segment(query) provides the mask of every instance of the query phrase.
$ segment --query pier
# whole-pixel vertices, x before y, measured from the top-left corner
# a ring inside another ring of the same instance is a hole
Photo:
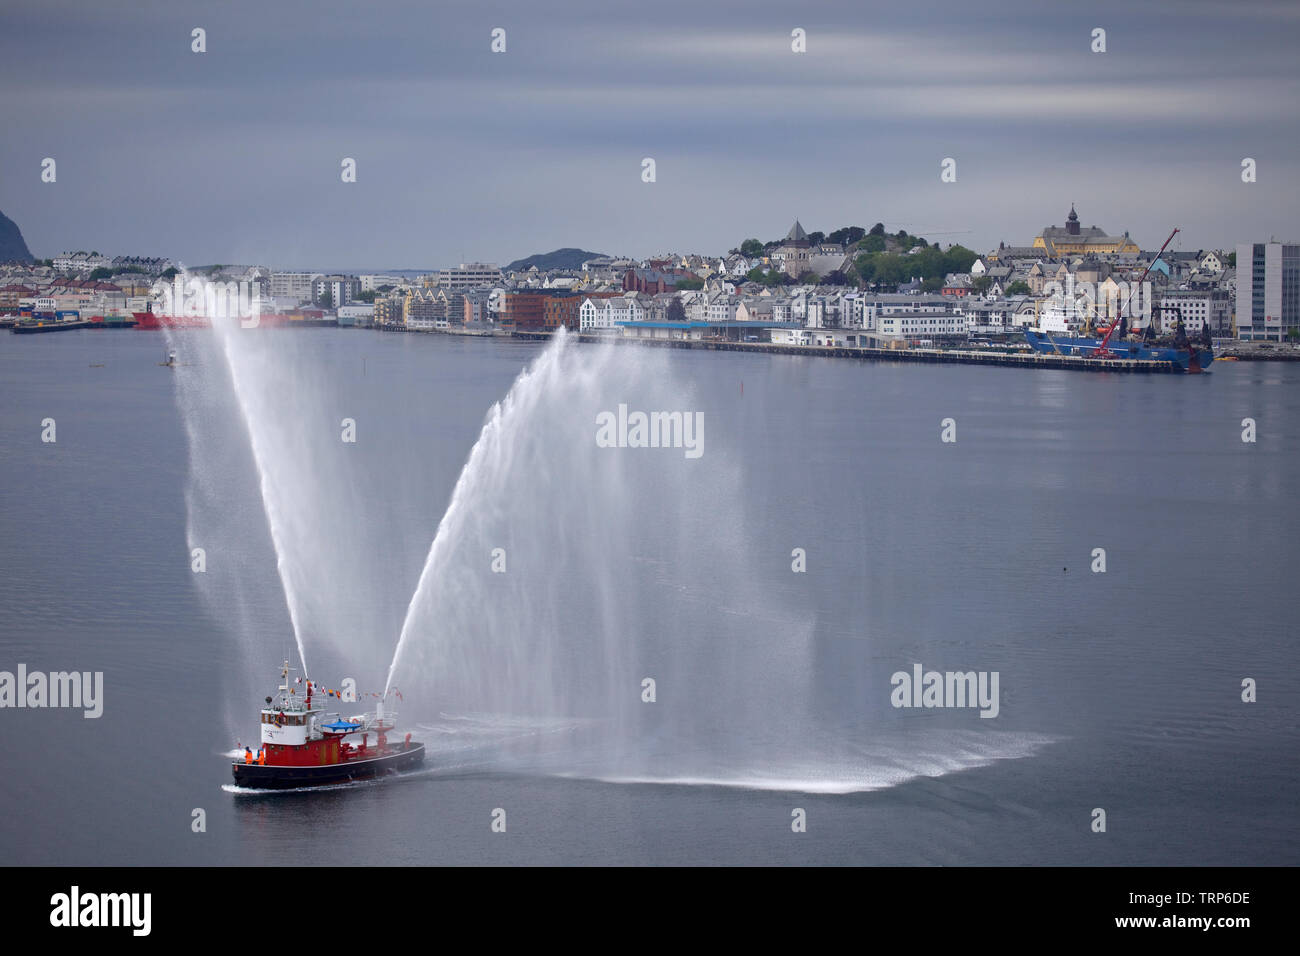
[[[1103,372],[1123,372],[1153,374],[1186,374],[1173,362],[1118,358],[1106,359],[1037,353],[1031,351],[1017,352],[921,348],[891,349],[864,347],[779,345],[768,343],[749,343],[719,340],[636,339],[578,333],[575,337],[583,343],[606,342],[616,344],[688,349],[754,352],[772,354],[844,358],[868,361],[907,362],[931,364],[958,364]],[[515,331],[514,338],[547,342],[553,333],[543,332]]]

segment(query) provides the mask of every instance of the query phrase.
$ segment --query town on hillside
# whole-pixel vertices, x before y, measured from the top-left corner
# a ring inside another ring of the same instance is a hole
[[[258,325],[370,327],[384,330],[471,335],[542,334],[561,328],[594,337],[880,348],[961,347],[1022,341],[1025,328],[1063,336],[1094,334],[1123,317],[1126,331],[1267,343],[1295,343],[1300,337],[1297,280],[1300,246],[1274,240],[1238,244],[1233,250],[1144,250],[1127,232],[1116,235],[1097,225],[1084,226],[1072,205],[1061,224],[1045,226],[1016,246],[1003,243],[983,253],[876,225],[808,232],[798,220],[777,240],[746,239],[725,254],[669,253],[636,259],[565,249],[508,264],[466,263],[425,273],[358,274],[282,271],[260,264],[221,264],[185,269],[173,258],[78,251],[39,261],[27,255],[0,267],[0,320],[7,324],[118,328],[204,323],[220,316],[258,312]]]

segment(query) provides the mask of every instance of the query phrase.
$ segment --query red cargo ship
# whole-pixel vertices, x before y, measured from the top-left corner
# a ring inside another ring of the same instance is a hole
[[[150,330],[169,329],[210,328],[210,322],[206,317],[165,315],[151,312],[132,312],[136,329]]]
[[[261,717],[261,746],[257,755],[247,748],[244,757],[231,766],[237,786],[258,789],[284,789],[315,786],[386,775],[419,767],[424,758],[424,744],[412,741],[409,732],[401,743],[391,744],[388,738],[395,726],[396,713],[386,713],[382,700],[374,713],[345,718],[323,711],[311,680],[289,681],[290,663],[284,662],[278,701],[268,696]],[[297,692],[300,685],[306,690],[301,696]]]

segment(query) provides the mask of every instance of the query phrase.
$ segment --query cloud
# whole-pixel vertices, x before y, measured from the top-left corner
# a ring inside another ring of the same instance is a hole
[[[781,235],[796,214],[812,229],[887,219],[948,225],[975,248],[1026,238],[1076,201],[1085,209],[1123,211],[1102,224],[1152,242],[1176,218],[1188,223],[1188,241],[1207,246],[1292,230],[1297,211],[1295,4],[1195,2],[1169,6],[941,3],[867,8],[858,3],[703,5],[666,0],[650,9],[583,0],[553,6],[516,2],[432,6],[421,3],[156,3],[97,7],[56,0],[8,4],[0,14],[0,122],[17,134],[0,141],[0,203],[41,255],[90,244],[120,252],[163,253],[199,263],[252,257],[283,267],[443,265],[468,257],[501,260],[564,244],[644,255],[662,249],[721,253],[747,235]],[[58,185],[41,189],[35,174],[44,155],[60,159]],[[941,189],[937,162],[947,155],[958,159],[959,182]],[[1244,155],[1260,160],[1260,181],[1246,188],[1237,174]],[[359,182],[342,185],[337,170],[344,155],[358,160]],[[189,52],[189,31],[197,24],[208,30],[207,54]],[[659,160],[658,183],[639,182],[641,157]],[[508,53],[491,54],[489,30],[507,28]],[[1108,52],[1089,52],[1091,29],[1107,28]],[[807,29],[808,53],[790,52],[790,29]]]

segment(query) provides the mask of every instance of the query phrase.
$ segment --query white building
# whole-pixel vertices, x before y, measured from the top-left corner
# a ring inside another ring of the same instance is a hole
[[[879,316],[886,313],[894,315],[909,314],[944,314],[952,311],[953,305],[951,298],[938,295],[920,295],[893,293],[867,293],[862,296],[860,304],[856,305],[853,314],[853,327],[871,331],[881,331],[879,327]]]
[[[475,289],[489,288],[503,284],[504,278],[500,268],[494,264],[476,263],[463,263],[457,268],[441,270],[436,273],[435,283],[436,287],[450,291],[461,291]]]
[[[584,300],[579,309],[579,327],[581,332],[612,328],[612,322],[606,325],[606,313],[603,307],[597,307],[597,301],[602,303],[607,300],[594,300],[589,298]]]
[[[91,271],[98,268],[108,268],[112,266],[112,260],[106,256],[81,253],[65,253],[53,260],[54,269],[59,272],[76,272]]]
[[[351,304],[360,293],[360,287],[359,280],[353,277],[335,275],[317,278],[312,284],[312,297],[314,301],[324,302],[327,296],[330,304],[334,307]]]
[[[1174,314],[1165,311],[1174,307],[1181,311],[1185,330],[1188,334],[1199,333],[1208,322],[1212,333],[1226,335],[1230,327],[1232,302],[1226,293],[1165,291],[1160,297],[1161,319],[1161,333],[1173,333]]]
[[[609,330],[616,329],[619,322],[644,322],[646,318],[645,309],[635,296],[630,296],[594,299],[585,299],[579,309],[580,331]]]
[[[770,332],[771,342],[775,345],[790,345],[812,347],[844,347],[855,348],[876,346],[869,336],[856,329],[831,329],[805,328],[784,329],[772,328]]]
[[[282,296],[299,302],[311,299],[313,295],[313,284],[315,280],[323,278],[323,274],[306,272],[272,272],[269,291],[272,296]]]
[[[884,312],[877,315],[875,321],[877,327],[873,330],[884,336],[897,336],[905,338],[929,338],[937,336],[965,335],[967,330],[967,320],[964,314],[956,312],[936,312],[930,311],[900,312]]]
[[[725,292],[720,291],[709,296],[705,315],[708,322],[723,322],[735,319],[737,302],[733,296]]]

